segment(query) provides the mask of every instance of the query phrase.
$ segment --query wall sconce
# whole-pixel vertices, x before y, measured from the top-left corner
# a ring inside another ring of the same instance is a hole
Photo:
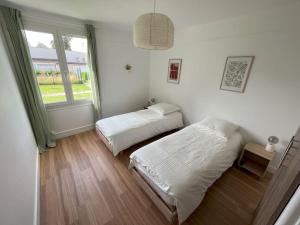
[[[125,68],[127,71],[131,71],[132,69],[132,65],[128,64],[127,65],[126,63]]]
[[[156,99],[155,98],[151,98],[148,102],[148,106],[150,106],[156,104]]]

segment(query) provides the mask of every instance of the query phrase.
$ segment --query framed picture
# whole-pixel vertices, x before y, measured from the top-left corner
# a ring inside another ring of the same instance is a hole
[[[169,59],[168,71],[168,75],[167,80],[169,83],[179,84],[180,79],[180,75],[181,69],[182,59]]]
[[[226,61],[222,79],[220,87],[221,90],[224,90],[238,92],[243,93],[245,89],[254,58],[254,56],[229,56]]]

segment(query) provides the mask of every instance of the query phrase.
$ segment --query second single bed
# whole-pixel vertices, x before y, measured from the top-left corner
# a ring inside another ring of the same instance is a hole
[[[177,106],[165,103],[160,103],[150,107],[147,109],[115,116],[99,120],[96,124],[96,130],[102,140],[110,150],[115,157],[120,152],[138,143],[163,133],[169,131],[177,129],[183,127],[183,123],[182,114]]]
[[[175,133],[141,148],[130,155],[130,166],[136,179],[145,191],[167,218],[170,222],[177,218],[180,224],[196,209],[201,202],[209,186],[213,184],[215,180],[219,178],[225,170],[229,168],[237,157],[240,148],[242,137],[236,130],[237,126],[228,123],[225,121],[208,118],[202,122],[191,125]]]

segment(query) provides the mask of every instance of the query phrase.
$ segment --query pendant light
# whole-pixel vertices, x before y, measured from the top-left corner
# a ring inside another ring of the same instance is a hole
[[[133,32],[133,38],[134,46],[140,48],[152,50],[164,50],[168,49],[172,47],[174,42],[174,27],[173,23],[168,16],[160,13],[156,13],[156,0],[154,0],[154,9],[153,13],[144,14],[138,17],[134,25]]]

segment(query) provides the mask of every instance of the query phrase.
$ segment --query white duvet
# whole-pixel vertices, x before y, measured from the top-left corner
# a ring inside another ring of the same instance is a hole
[[[128,148],[133,145],[150,138],[160,134],[183,126],[182,115],[180,112],[176,112],[163,116],[153,111],[147,109],[115,116],[99,120],[96,124],[96,128],[100,130],[103,135],[107,138],[112,147],[112,151],[115,156],[121,151]]]
[[[130,168],[138,164],[143,167],[146,172],[148,177],[163,191],[174,198],[175,205],[177,209],[178,216],[178,220],[180,224],[196,209],[201,202],[208,188],[216,179],[220,177],[223,172],[230,167],[237,156],[241,142],[241,135],[236,132],[231,136],[229,140],[216,134],[215,132],[196,125],[191,125],[182,130],[143,147],[131,154]]]

